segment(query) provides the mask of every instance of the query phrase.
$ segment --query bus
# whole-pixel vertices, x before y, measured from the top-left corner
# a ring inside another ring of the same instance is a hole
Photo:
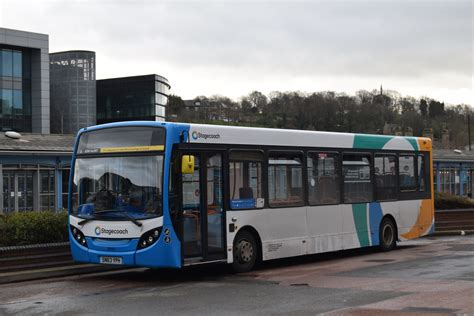
[[[364,247],[378,247],[384,251],[392,250],[398,242],[430,234],[434,228],[432,144],[429,138],[293,130],[177,123],[136,121],[105,124],[81,129],[78,133],[74,148],[69,185],[69,238],[74,261],[158,268],[179,268],[195,264],[226,262],[238,272],[249,271],[260,261]]]

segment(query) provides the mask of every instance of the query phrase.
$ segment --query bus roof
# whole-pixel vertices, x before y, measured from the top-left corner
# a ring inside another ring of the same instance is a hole
[[[368,149],[389,150],[405,150],[412,151],[422,150],[431,151],[431,141],[429,138],[383,135],[359,134],[347,133],[312,131],[268,128],[263,128],[194,124],[189,124],[190,128],[189,133],[191,143],[233,144],[256,145],[290,146],[313,147],[340,148]]]
[[[185,123],[140,121],[127,121],[94,126],[81,130],[80,132],[112,127],[131,126],[146,126],[171,127],[189,133],[189,143],[218,144],[233,144],[267,146],[317,147],[328,148],[343,148],[389,150],[424,151],[431,151],[432,142],[430,138],[386,135],[363,134],[332,132],[313,131],[270,128],[264,128],[233,126],[213,125]]]

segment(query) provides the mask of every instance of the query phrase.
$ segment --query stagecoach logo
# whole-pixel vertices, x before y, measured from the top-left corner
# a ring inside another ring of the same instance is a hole
[[[206,134],[194,131],[192,134],[192,138],[195,140],[199,139],[199,138],[207,140],[208,139],[218,139],[220,138],[220,134]]]
[[[126,229],[108,229],[97,226],[95,229],[95,234],[98,236],[105,234],[109,235],[109,236],[113,234],[127,235],[128,234],[128,230]]]

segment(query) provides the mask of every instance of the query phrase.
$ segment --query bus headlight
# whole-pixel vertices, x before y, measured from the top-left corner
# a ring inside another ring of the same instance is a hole
[[[137,249],[139,250],[150,246],[156,242],[159,238],[163,227],[159,227],[146,232],[142,235],[138,243]]]
[[[85,247],[87,247],[87,242],[85,237],[81,231],[77,228],[71,225],[70,226],[71,232],[75,240],[81,245]]]

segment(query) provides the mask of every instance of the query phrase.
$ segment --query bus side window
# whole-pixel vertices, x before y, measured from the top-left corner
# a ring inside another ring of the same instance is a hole
[[[343,157],[344,192],[344,202],[349,203],[371,202],[373,199],[373,188],[371,178],[371,166],[370,164],[371,158],[369,154],[349,154],[345,153]]]
[[[416,191],[415,163],[415,155],[399,155],[399,175],[400,191]]]
[[[268,181],[269,205],[272,207],[279,207],[300,206],[304,205],[303,175],[302,162],[302,153],[281,153],[269,152],[268,169]]]
[[[337,164],[338,160],[338,153],[316,152],[309,152],[308,155],[307,165],[308,183],[308,192],[309,204],[313,205],[336,204],[340,202],[339,177]]]
[[[379,201],[393,200],[397,199],[397,185],[396,162],[396,155],[384,154],[386,155],[380,155],[376,154],[374,160],[374,172],[375,176],[376,198]]]
[[[264,204],[262,185],[262,175],[263,153],[256,151],[231,151],[229,155],[229,168],[230,190],[229,194],[230,200],[230,208],[234,210],[239,209],[246,209],[263,208]]]
[[[425,155],[421,154],[419,154],[417,158],[418,158],[418,189],[420,192],[424,192],[426,189],[426,164]]]

